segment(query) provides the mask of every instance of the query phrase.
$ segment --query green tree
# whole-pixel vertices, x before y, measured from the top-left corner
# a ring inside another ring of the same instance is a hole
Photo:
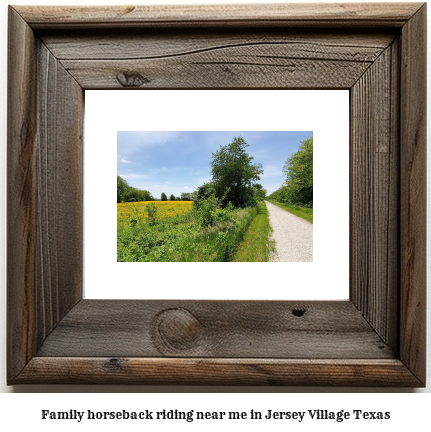
[[[287,201],[286,194],[287,196],[287,187],[284,185],[269,195],[268,198],[282,203],[286,203]]]
[[[304,141],[302,141],[298,151],[287,160],[283,168],[283,172],[286,176],[285,187],[280,192],[283,196],[283,201],[301,205],[312,204],[313,198],[313,137],[312,137]]]
[[[175,197],[172,193],[169,198],[170,201],[175,201]]]
[[[211,163],[212,169],[212,183],[217,197],[221,202],[223,207],[226,207],[229,202],[235,207],[244,207],[256,205],[256,200],[253,185],[260,179],[260,175],[263,171],[261,163],[253,163],[253,158],[247,154],[245,149],[250,145],[240,136],[234,138],[232,142],[225,146],[220,146],[219,150],[212,154],[213,158]]]
[[[126,197],[126,201],[129,202],[150,201],[154,200],[151,194],[151,193],[145,190],[141,190],[133,187],[130,187]]]
[[[132,188],[134,189],[134,196],[136,197],[136,201],[153,201],[154,199],[150,192],[149,191]]]
[[[127,193],[130,188],[126,180],[125,180],[121,177],[117,175],[117,203],[126,202]]]
[[[167,196],[163,191],[161,194],[161,201],[165,201],[167,200]]]
[[[193,194],[189,192],[185,192],[181,193],[181,200],[184,201],[192,201],[193,199]]]
[[[195,204],[198,205],[204,200],[208,199],[209,198],[213,195],[215,195],[215,191],[214,184],[211,182],[207,182],[202,185],[198,187],[196,193]]]
[[[128,184],[126,180],[121,177],[117,175],[117,203],[126,202],[149,201],[153,201],[154,199],[150,192],[145,190],[141,190],[133,187]]]
[[[261,184],[256,183],[254,184],[253,185],[253,190],[254,200],[257,202],[263,201],[265,199],[267,192],[267,190],[263,188]]]

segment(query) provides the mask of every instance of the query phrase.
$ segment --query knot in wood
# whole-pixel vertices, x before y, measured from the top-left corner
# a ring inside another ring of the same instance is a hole
[[[292,312],[293,315],[297,317],[301,317],[305,314],[306,310],[304,309],[293,309]]]
[[[121,368],[122,364],[122,360],[121,359],[113,358],[109,360],[109,366],[112,368],[117,369]]]
[[[139,87],[146,83],[148,83],[151,81],[149,79],[144,77],[144,76],[137,72],[129,71],[125,71],[127,72],[122,72],[118,73],[116,77],[118,82],[124,87]]]
[[[201,338],[203,331],[201,323],[188,310],[181,308],[174,309],[168,309],[161,312],[156,318],[156,331],[164,343],[170,348],[177,350],[183,350],[192,348],[198,344]]]

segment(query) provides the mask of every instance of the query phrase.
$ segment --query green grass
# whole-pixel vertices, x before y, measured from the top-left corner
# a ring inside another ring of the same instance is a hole
[[[233,261],[238,262],[268,262],[270,255],[275,249],[275,242],[270,239],[272,231],[269,221],[267,206],[261,202],[258,212],[253,221],[250,225],[234,257]]]
[[[117,224],[117,262],[192,262],[231,261],[250,224],[253,220],[257,212],[257,208],[232,209],[227,220],[221,220],[210,226],[203,226],[197,214],[193,211],[187,214],[155,221],[151,224],[136,220],[125,221]]]
[[[307,208],[301,207],[294,205],[282,203],[277,202],[272,200],[267,200],[271,203],[297,216],[302,218],[307,221],[311,223],[313,223],[313,209],[311,208]]]

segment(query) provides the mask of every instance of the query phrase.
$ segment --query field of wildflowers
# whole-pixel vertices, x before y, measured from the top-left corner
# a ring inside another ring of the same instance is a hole
[[[140,223],[146,223],[150,220],[151,210],[147,211],[153,207],[157,208],[155,214],[158,220],[174,217],[190,212],[192,210],[193,202],[191,201],[141,201],[143,202],[120,203],[117,204],[117,224],[122,225],[129,225],[131,220],[135,220]]]
[[[192,262],[231,261],[247,229],[257,213],[257,208],[252,207],[241,209],[221,210],[207,211],[203,218],[203,210],[195,209],[193,201],[147,201],[143,202],[117,204],[117,262]],[[205,222],[211,220],[210,224]]]

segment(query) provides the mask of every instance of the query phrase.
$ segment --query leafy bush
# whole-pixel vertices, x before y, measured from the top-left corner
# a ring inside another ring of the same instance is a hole
[[[148,216],[149,224],[150,225],[155,225],[157,218],[157,208],[155,204],[153,203],[152,203],[146,207],[146,211]]]
[[[224,208],[222,208],[221,200],[218,199],[213,192],[213,193],[206,198],[202,199],[199,199],[194,202],[194,212],[202,227],[212,226],[219,222],[223,222],[227,221],[232,220],[233,205],[230,203]]]

